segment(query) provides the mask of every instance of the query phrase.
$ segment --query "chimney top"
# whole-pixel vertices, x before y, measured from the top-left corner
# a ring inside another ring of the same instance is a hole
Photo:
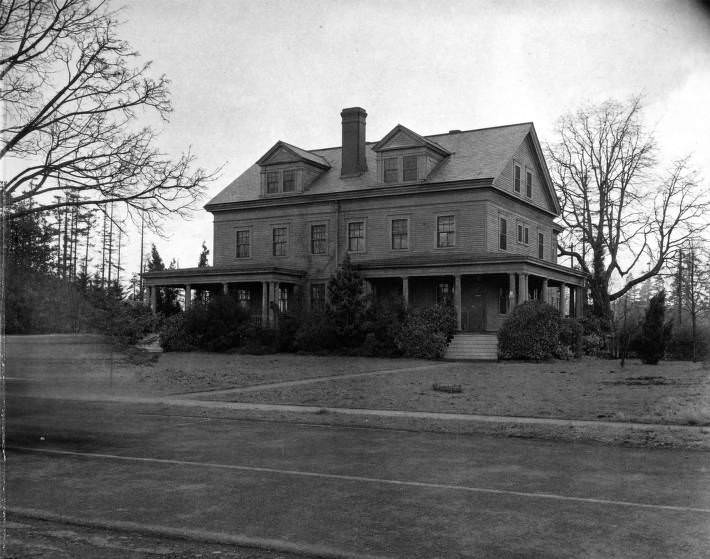
[[[342,123],[342,150],[341,177],[345,177],[358,176],[367,171],[367,166],[365,154],[365,147],[366,111],[360,107],[353,107],[349,108],[344,108],[341,113]]]

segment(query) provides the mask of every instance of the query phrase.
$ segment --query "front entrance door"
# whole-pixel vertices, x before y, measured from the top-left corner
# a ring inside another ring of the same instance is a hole
[[[485,330],[485,299],[483,286],[479,281],[469,286],[470,291],[462,302],[462,330],[466,332],[479,332]]]

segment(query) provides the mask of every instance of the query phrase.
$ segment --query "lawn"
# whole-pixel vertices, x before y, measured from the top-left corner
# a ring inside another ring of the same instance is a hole
[[[233,394],[215,395],[211,398],[230,401],[373,409],[379,409],[596,420],[707,425],[710,421],[710,367],[686,362],[663,362],[655,367],[631,361],[622,369],[617,361],[586,359],[578,361],[558,361],[543,363],[450,363],[434,368],[364,377],[350,378]],[[433,390],[433,384],[461,387],[461,393],[447,393]]]

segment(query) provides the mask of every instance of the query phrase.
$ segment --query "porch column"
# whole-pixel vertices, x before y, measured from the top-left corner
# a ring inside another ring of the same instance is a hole
[[[518,303],[521,304],[528,300],[528,274],[522,273],[518,275],[519,279],[518,294]]]
[[[548,293],[547,295],[548,287],[548,279],[543,277],[542,281],[541,294],[541,300],[544,304],[548,302]]]
[[[268,319],[268,290],[269,285],[267,281],[262,281],[262,294],[261,317],[261,324],[264,329],[267,325]]]
[[[565,316],[565,312],[567,308],[566,293],[566,284],[561,283],[559,289],[559,310],[560,314],[564,317]]]
[[[509,311],[512,311],[515,306],[517,301],[516,294],[516,273],[509,273],[509,292],[508,296],[509,300]]]
[[[191,285],[186,283],[185,288],[185,310],[189,310],[191,305]]]
[[[157,286],[149,286],[150,298],[150,307],[154,315],[157,311],[157,290],[158,290]]]
[[[278,319],[278,305],[280,285],[278,281],[273,281],[271,288],[271,301],[272,305],[270,305],[271,309],[272,320],[271,325],[275,327]]]
[[[454,277],[454,304],[456,312],[457,331],[462,331],[462,288],[461,275],[457,273]]]
[[[408,278],[409,277],[405,276],[401,278],[402,280],[402,295],[404,302],[405,307],[409,306],[409,285]]]
[[[227,282],[223,282],[222,285],[223,294],[226,295],[230,294],[229,293],[229,287]]]

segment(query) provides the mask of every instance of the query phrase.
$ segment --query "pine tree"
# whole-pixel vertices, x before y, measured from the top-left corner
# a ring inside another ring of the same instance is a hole
[[[341,265],[330,279],[327,286],[329,297],[327,305],[327,311],[336,328],[336,334],[342,344],[353,347],[362,344],[362,328],[367,307],[364,282],[361,276],[353,266],[347,253]]]
[[[666,295],[665,290],[661,290],[651,298],[640,333],[634,344],[639,355],[643,363],[650,364],[657,364],[659,360],[664,357],[666,344],[670,337],[672,326],[672,321],[665,322],[665,299]]]
[[[198,267],[201,268],[208,267],[208,257],[210,253],[206,245],[206,241],[203,241],[202,246],[202,250],[199,257]]]
[[[156,307],[156,312],[161,313],[167,316],[175,314],[181,310],[178,301],[178,294],[176,289],[172,288],[157,288]],[[166,267],[155,245],[156,244],[152,244],[151,249],[151,254],[146,266],[148,272],[157,271],[164,271]],[[175,267],[175,260],[173,260],[170,267]]]

